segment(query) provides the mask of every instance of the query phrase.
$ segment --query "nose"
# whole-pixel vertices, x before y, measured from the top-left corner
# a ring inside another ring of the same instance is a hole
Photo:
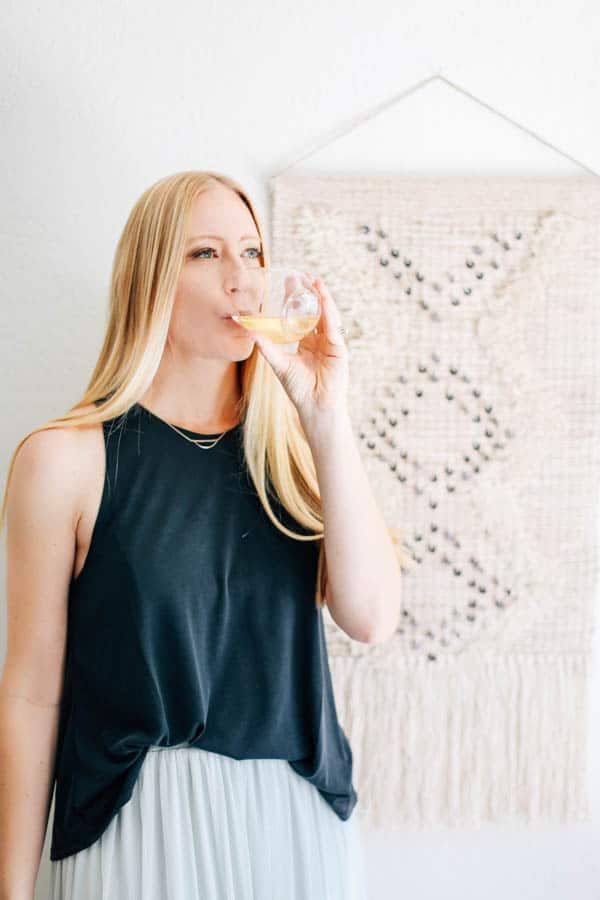
[[[232,291],[241,292],[248,289],[249,285],[249,276],[247,267],[242,263],[236,260],[231,263],[227,268],[227,274],[225,280],[225,288]]]
[[[232,299],[232,303],[239,314],[250,314],[259,307],[262,287],[262,282],[257,278],[256,269],[247,266],[236,259],[231,262],[223,283],[224,290]]]

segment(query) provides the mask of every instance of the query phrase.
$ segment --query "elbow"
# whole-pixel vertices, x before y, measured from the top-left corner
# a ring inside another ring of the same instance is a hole
[[[389,591],[379,607],[382,611],[380,615],[371,619],[366,629],[366,633],[363,641],[369,644],[382,644],[392,639],[396,633],[399,626],[401,602],[399,599],[394,604],[393,612],[390,614],[389,603],[390,596],[395,596],[399,598],[402,591],[398,590],[393,593]]]
[[[378,622],[370,624],[363,639],[365,643],[372,644],[382,644],[392,639],[396,633],[398,626],[398,621],[396,616],[390,621],[389,617]]]
[[[377,629],[371,629],[366,637],[363,642],[373,645],[383,644],[392,639],[396,632],[396,623],[393,628],[388,627]]]

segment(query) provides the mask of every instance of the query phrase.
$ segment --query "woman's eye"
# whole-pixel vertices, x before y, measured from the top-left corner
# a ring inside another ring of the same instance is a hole
[[[213,248],[205,247],[198,250],[192,253],[192,258],[209,258],[211,257],[200,256],[206,252],[216,252]],[[262,256],[260,248],[252,247],[246,249],[249,251],[253,251],[258,255],[251,258],[258,258]]]

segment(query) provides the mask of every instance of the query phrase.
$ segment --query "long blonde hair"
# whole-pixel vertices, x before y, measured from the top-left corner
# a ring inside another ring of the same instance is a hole
[[[219,182],[239,194],[253,216],[263,246],[263,265],[269,266],[268,250],[256,210],[242,187],[228,176],[210,171],[184,171],[161,179],[143,192],[131,211],[116,248],[111,275],[108,324],[100,354],[82,399],[63,416],[53,419],[24,435],[11,456],[0,514],[0,532],[5,524],[8,488],[17,452],[29,435],[48,428],[90,426],[123,414],[146,393],[158,368],[166,342],[179,275],[183,261],[188,216],[196,196]],[[315,599],[316,607],[324,607],[327,576],[320,495],[312,453],[295,408],[276,375],[255,345],[249,358],[239,363],[241,394],[239,413],[243,426],[245,460],[260,501],[273,524],[286,535],[297,540],[321,540]],[[282,507],[311,534],[295,534],[276,518],[269,500],[269,480]],[[410,568],[412,562],[401,546],[399,530],[389,529],[401,566]]]

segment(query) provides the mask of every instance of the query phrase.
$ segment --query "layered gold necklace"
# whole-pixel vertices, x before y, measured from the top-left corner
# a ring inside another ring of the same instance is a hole
[[[204,437],[200,438],[192,438],[184,433],[175,426],[168,422],[166,423],[168,425],[185,439],[194,444],[201,449],[211,449],[227,434],[227,430],[215,438]]]

